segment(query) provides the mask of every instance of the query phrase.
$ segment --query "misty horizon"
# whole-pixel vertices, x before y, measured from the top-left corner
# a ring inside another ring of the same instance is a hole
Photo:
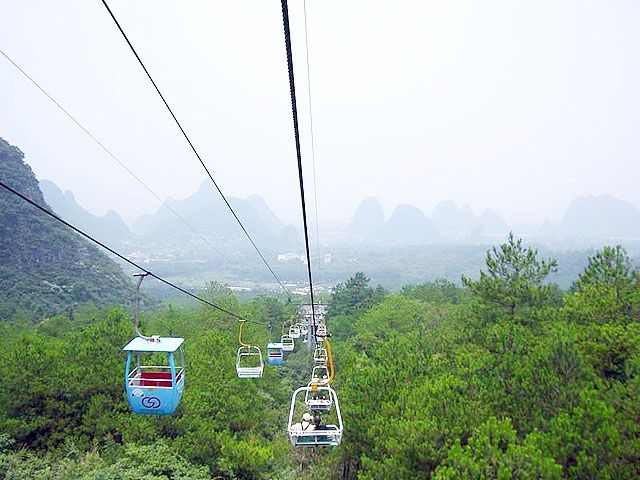
[[[545,218],[556,223],[574,198],[607,193],[639,207],[640,132],[640,52],[640,3],[625,1],[614,4],[555,2],[507,4],[498,1],[453,3],[379,2],[310,2],[307,9],[309,60],[315,151],[315,160],[311,148],[302,4],[292,4],[290,12],[306,193],[311,224],[315,222],[314,181],[317,187],[319,224],[347,220],[364,198],[374,195],[383,205],[386,219],[399,204],[412,205],[429,215],[439,202],[451,199],[459,206],[469,204],[476,216],[489,207],[510,223],[540,224]],[[240,198],[259,194],[286,223],[301,224],[293,132],[279,6],[266,2],[221,4],[210,2],[127,2],[114,0],[111,5],[226,196]],[[9,2],[3,8],[6,24],[0,33],[2,49],[162,198],[186,199],[207,177],[99,3],[71,0],[60,3]],[[142,214],[154,214],[161,205],[58,110],[4,58],[0,57],[4,96],[0,96],[0,135],[22,149],[38,177],[50,179],[63,190],[72,190],[79,204],[98,216],[115,209],[128,224]]]
[[[501,217],[511,226],[518,226],[533,227],[540,226],[546,219],[555,224],[559,222],[569,206],[575,199],[571,199],[564,208],[560,208],[552,214],[544,215],[540,212],[535,212],[530,207],[508,213],[497,207],[488,206],[481,209],[477,209],[467,203],[461,203],[449,198],[437,201],[430,210],[424,210],[414,205],[410,206],[418,208],[430,218],[433,216],[433,210],[440,204],[451,201],[459,208],[469,207],[474,215],[478,216],[486,210],[493,211]],[[94,211],[79,202],[72,190],[61,190],[64,194],[71,192],[79,205],[94,216],[104,216],[111,210],[118,214],[129,228],[142,216],[155,214],[165,207],[161,204],[156,208],[133,217],[114,208],[100,211]],[[319,216],[319,224],[325,228],[328,224],[348,224],[352,219],[359,205],[368,198],[374,198],[382,203],[380,199],[370,194],[354,204],[352,209],[344,207],[342,216],[324,218]],[[286,224],[296,224],[300,222],[300,216],[288,218],[279,212],[267,202],[276,216]],[[410,205],[406,203],[398,203],[389,207],[383,203],[384,217],[387,222],[396,208],[402,205]],[[198,189],[193,192],[181,198],[168,197],[164,199],[165,203],[184,200],[197,193]],[[584,195],[584,197],[597,197],[609,195],[631,204],[636,208],[640,208],[640,206],[605,192],[600,195]],[[244,197],[231,197],[245,199],[255,195],[266,201],[262,196],[256,193],[251,193]],[[204,180],[200,186],[208,185],[209,181]],[[55,184],[51,179],[41,179],[49,181]]]
[[[504,221],[509,228],[502,233],[512,230],[525,229],[524,234],[536,232],[546,225],[559,225],[565,218],[569,209],[562,212],[561,219],[557,221],[552,221],[547,217],[544,222],[536,224],[527,224],[526,222],[514,223],[494,209],[486,209],[480,213],[475,211],[467,204],[461,205],[449,199],[439,202],[431,212],[425,212],[419,209],[429,220],[436,221],[436,212],[438,208],[446,210],[452,208],[456,211],[462,213],[466,211],[477,220],[485,213],[492,212],[498,216],[500,220]],[[344,218],[325,219],[320,222],[321,233],[328,233],[343,229],[353,224],[360,208],[371,200],[382,207],[384,214],[383,219],[386,224],[397,213],[398,207],[407,207],[418,208],[407,204],[398,204],[391,211],[386,210],[377,197],[370,196],[363,199],[350,214],[346,210]],[[74,192],[70,190],[62,190],[51,180],[43,179],[39,181],[51,184],[67,199],[69,195],[73,202],[82,209],[101,219],[111,212],[115,212],[132,232],[136,232],[136,223],[145,218],[156,216],[166,208],[164,204],[150,214],[143,214],[130,222],[126,222],[122,214],[115,209],[111,209],[101,215],[93,213],[76,200]],[[181,202],[194,198],[199,194],[206,192],[216,200],[220,199],[218,193],[209,182],[204,181],[196,192],[182,199],[167,198],[165,203],[173,208]],[[590,196],[578,197],[571,202],[571,207],[580,202],[591,201],[599,202],[611,200],[623,204],[627,204],[640,214],[640,209],[629,203],[608,194],[597,196]],[[256,197],[264,201],[266,206],[283,225],[294,223],[278,215],[268,203],[257,194],[252,194],[242,200],[246,201],[252,197]],[[173,214],[169,214],[169,218],[172,222],[177,218]],[[310,225],[310,230],[315,231],[315,225]],[[441,209],[439,213],[442,221],[443,212]],[[461,219],[451,219],[455,222]],[[227,197],[231,200],[235,197]],[[47,195],[45,190],[45,199]]]

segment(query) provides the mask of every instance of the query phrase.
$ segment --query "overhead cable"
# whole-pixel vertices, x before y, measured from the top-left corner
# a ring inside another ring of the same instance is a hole
[[[317,178],[315,162],[314,130],[313,127],[312,102],[311,88],[309,52],[308,42],[307,19],[306,0],[303,0],[304,22],[305,43],[306,57],[307,82],[308,90],[309,110],[310,132],[312,158],[313,180],[315,214],[316,231],[317,251],[318,258],[320,256],[319,220],[318,210],[317,189]],[[318,267],[318,279],[320,284],[322,281],[322,273],[321,268],[322,262],[319,260]]]
[[[0,53],[54,104],[104,151],[112,158],[140,184],[176,217],[194,233],[204,240],[208,244],[212,247],[212,249],[226,261],[231,264],[232,262],[215,247],[205,236],[200,233],[193,227],[170,206],[164,201],[117,157],[99,140],[88,130],[42,87],[27,73],[3,51],[0,48]]]
[[[300,144],[295,86],[291,43],[287,0],[281,0],[282,14],[288,69],[290,92],[293,120],[296,151],[302,212],[306,252],[308,276],[312,309],[313,325],[313,335],[315,338],[316,329],[315,308],[309,241],[305,199],[301,151]]]
[[[277,276],[251,237],[220,188],[207,167],[174,113],[144,64],[121,26],[105,0],[101,0],[128,45],[144,71],[169,112],[184,137],[225,203],[231,213],[258,254],[261,259],[280,286],[287,294],[290,298],[291,294]]]
[[[269,325],[266,323],[249,320],[226,309],[204,299],[184,289],[161,277],[149,271],[86,233],[64,220],[60,217],[4,183],[0,180],[0,186],[40,210],[40,211],[53,218],[87,239],[103,248],[124,261],[163,283],[211,307],[229,315],[239,320],[262,325],[267,326]]]

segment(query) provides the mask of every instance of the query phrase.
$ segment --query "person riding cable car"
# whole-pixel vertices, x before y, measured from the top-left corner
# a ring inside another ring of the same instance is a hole
[[[305,431],[309,431],[314,430],[315,426],[312,422],[313,418],[311,414],[307,412],[305,412],[302,417],[302,421],[299,423],[293,424],[291,428],[294,430]]]

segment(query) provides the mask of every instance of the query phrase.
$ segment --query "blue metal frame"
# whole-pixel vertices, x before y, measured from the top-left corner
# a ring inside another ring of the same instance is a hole
[[[127,398],[132,411],[137,414],[160,415],[170,415],[174,413],[181,399],[184,387],[185,375],[183,364],[184,358],[181,345],[182,341],[175,342],[179,339],[161,338],[157,345],[152,344],[156,342],[140,343],[140,337],[136,337],[124,349],[128,352],[125,371],[125,381]],[[146,370],[156,372],[161,369],[167,370],[166,366],[161,367],[137,365],[135,374],[130,377],[132,357],[153,352],[167,353],[168,358],[171,386],[156,386],[148,385],[154,382],[158,383],[170,381],[167,379],[143,378],[142,372]],[[176,367],[175,354],[176,350],[180,355],[181,361],[180,372]],[[170,344],[169,348],[176,348],[172,351],[167,351],[166,343]],[[165,340],[164,345],[161,340]]]
[[[282,348],[282,344],[274,342],[267,344],[267,361],[268,365],[273,366],[282,366],[284,357],[284,352]]]

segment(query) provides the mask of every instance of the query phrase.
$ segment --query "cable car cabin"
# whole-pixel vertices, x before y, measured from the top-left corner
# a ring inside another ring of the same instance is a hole
[[[316,332],[316,336],[319,337],[320,341],[322,341],[323,337],[327,335],[327,329],[325,324],[323,323],[321,323],[317,325]]]
[[[308,333],[308,325],[304,324],[306,323],[301,323],[300,326],[300,331],[301,335],[306,336]]]
[[[317,365],[326,365],[328,362],[328,353],[326,349],[324,348],[316,348],[314,352],[314,363]]]
[[[311,378],[312,383],[323,385],[322,384],[327,382],[329,378],[329,371],[327,365],[317,365],[313,367]]]
[[[291,325],[289,328],[289,336],[294,339],[296,339],[300,337],[301,335],[301,333],[299,325],[295,324],[297,325]]]
[[[140,337],[135,337],[122,349],[128,353],[126,363],[125,377],[127,398],[133,412],[138,414],[169,415],[174,413],[182,397],[185,377],[184,358],[182,348],[183,338],[159,337],[158,341],[150,341]]]
[[[290,352],[294,351],[295,344],[293,338],[289,335],[284,333],[281,337],[282,350],[286,352]]]
[[[284,352],[281,343],[272,342],[267,344],[267,361],[268,365],[273,366],[281,366],[283,363]]]
[[[335,414],[337,418],[337,424],[328,424],[316,426],[312,424],[305,428],[299,423],[294,423],[294,417],[298,396],[304,392],[306,396],[313,388],[308,386],[299,388],[293,393],[288,422],[288,435],[291,443],[295,448],[328,446],[333,447],[338,446],[341,442],[343,431],[343,426],[338,399],[334,390],[330,387],[317,387],[317,391],[321,391],[329,397],[335,406]]]
[[[318,327],[317,331],[316,338],[316,343],[318,344],[322,344],[326,335],[326,329],[324,335]]]
[[[236,372],[238,378],[261,378],[263,374],[264,364],[260,348],[252,345],[250,346],[241,346],[238,350],[236,360]]]
[[[308,409],[313,412],[327,412],[331,410],[332,404],[332,399],[329,392],[330,386],[319,386],[312,380],[308,385],[309,389],[305,394],[305,403]]]

